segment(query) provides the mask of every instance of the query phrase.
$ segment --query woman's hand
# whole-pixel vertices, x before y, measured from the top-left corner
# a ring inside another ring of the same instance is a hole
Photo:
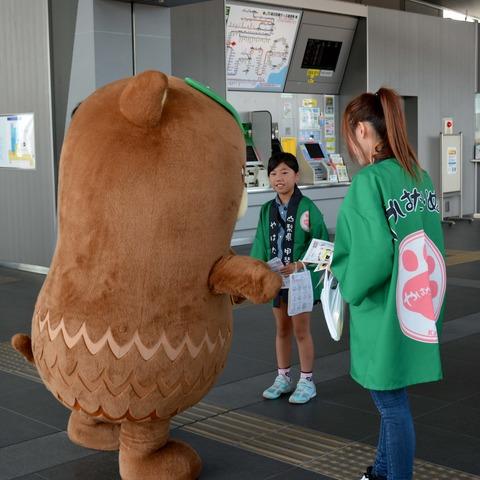
[[[304,268],[301,262],[293,262],[286,265],[280,270],[281,274],[285,276],[289,275],[298,271],[300,271]]]

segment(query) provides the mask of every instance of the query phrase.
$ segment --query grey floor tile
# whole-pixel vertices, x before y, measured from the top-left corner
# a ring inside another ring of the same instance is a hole
[[[5,395],[15,394],[22,391],[30,389],[39,384],[19,376],[0,371],[0,406],[1,404],[1,397]]]
[[[320,480],[329,480],[328,477],[323,476],[279,462],[230,446],[225,445],[181,430],[174,433],[172,437],[184,440],[197,450],[203,461],[203,469],[200,479],[242,479],[246,478],[257,479],[275,479],[308,480],[314,478]],[[119,480],[118,465],[118,453],[102,452],[48,469],[39,471],[37,475],[46,480],[97,480]]]
[[[100,452],[44,470],[39,471],[38,474],[42,479],[49,480],[120,480],[118,461],[118,452]]]
[[[266,480],[331,480],[329,477],[303,469],[299,468],[293,468],[289,470],[273,476],[267,477]]]
[[[480,280],[475,280],[469,279],[457,278],[452,276],[448,276],[450,277],[447,277],[447,284],[457,286],[475,288],[480,289]]]
[[[415,418],[415,423],[440,428],[447,432],[452,432],[457,434],[470,436],[480,441],[480,417],[478,409],[469,408],[465,406],[459,407],[458,403],[454,403],[438,409],[434,411]]]
[[[224,385],[218,386],[211,390],[204,399],[206,402],[229,409],[235,409],[263,401],[261,394],[272,382],[276,372],[274,371],[266,374],[256,376]]]
[[[443,359],[443,364],[444,380],[436,382],[415,385],[409,388],[411,394],[437,399],[449,402],[455,402],[480,392],[480,375],[476,375],[475,365],[457,358],[448,356]]]
[[[344,406],[366,412],[377,414],[377,410],[368,391],[352,380],[350,376],[346,375],[335,379],[317,384],[317,394],[323,401],[334,404]],[[410,394],[409,396],[412,413],[414,417],[421,415],[444,406],[448,405],[448,402],[427,397]]]
[[[443,348],[451,342],[457,340],[479,334],[480,332],[480,311],[466,316],[455,319],[455,321],[444,322],[441,337],[441,353],[443,353]]]
[[[456,358],[465,362],[471,362],[472,365],[478,363],[480,348],[480,334],[472,334],[456,340],[454,340],[442,345],[441,350],[442,355],[445,359],[448,362],[450,357]],[[475,319],[477,326],[480,327],[480,318]]]
[[[422,459],[435,463],[471,473],[476,475],[480,475],[480,440],[471,437],[466,435],[457,434],[437,428],[416,423],[417,446],[416,451],[416,457]]]
[[[0,406],[20,414],[30,419],[38,421],[56,428],[60,430],[65,430],[67,426],[70,411],[56,400],[43,384],[35,384],[31,389],[0,396]]]
[[[53,433],[58,431],[58,429],[40,422],[30,419],[22,415],[0,407],[0,448],[5,447]]]
[[[480,450],[480,441],[469,436],[454,433],[446,431],[441,428],[432,427],[415,422],[416,442],[416,447],[415,456],[418,460],[422,460],[480,476],[480,457],[478,453]],[[377,434],[363,440],[363,443],[376,447],[378,440]]]
[[[480,262],[471,262],[462,264],[450,266],[447,269],[447,279],[450,275],[455,278],[459,278],[476,280],[480,280]],[[476,246],[475,250],[480,250],[480,245]]]
[[[227,445],[184,431],[176,430],[173,436],[187,442],[198,452],[202,459],[203,463],[203,468],[200,479],[211,480],[246,480],[256,480],[265,479],[277,474],[291,470],[291,465],[260,456],[250,452]]]
[[[455,402],[455,405],[460,409],[466,407],[471,409],[480,410],[480,393],[479,393],[472,395],[461,400],[457,402]],[[476,415],[479,415],[478,411]]]
[[[217,386],[223,385],[228,383],[235,382],[254,376],[256,376],[268,372],[270,372],[276,368],[274,363],[269,363],[247,357],[230,352],[227,361],[225,368],[216,383]]]
[[[95,451],[82,448],[73,444],[68,438],[66,432],[60,432],[45,436],[6,447],[0,450],[0,465],[2,465],[0,472],[0,480],[10,480],[20,476],[38,472],[42,470],[93,454]]]
[[[447,285],[446,296],[446,303],[444,319],[446,322],[475,313],[480,311],[480,296],[477,288],[473,288],[451,285]],[[480,271],[480,262],[477,267]]]
[[[259,354],[261,359],[269,361],[275,358],[275,334],[276,330],[275,323],[271,309],[271,306],[252,306],[235,311],[234,335],[232,347],[232,352],[244,355],[250,355]],[[311,315],[311,331],[314,342],[315,356],[319,357],[336,353],[348,349],[348,321],[345,327],[344,334],[340,342],[335,342],[330,338],[322,310],[321,305],[315,305]],[[295,343],[293,338],[294,353],[298,359]],[[292,359],[292,363],[298,363],[299,360]]]
[[[230,409],[234,409],[246,406],[263,401],[262,393],[267,387],[271,385],[277,373],[276,368],[273,368],[267,373],[222,385],[219,384],[206,396],[205,401]],[[349,352],[342,352],[328,356],[317,358],[314,364],[314,377],[320,391],[319,395],[321,396],[321,383],[330,379],[345,376],[349,369]],[[296,381],[299,375],[299,365],[294,365],[291,372],[293,381]]]
[[[42,480],[42,477],[36,474],[32,474],[28,475],[19,477],[15,477],[15,480]]]
[[[474,221],[473,223],[461,222],[457,222],[454,226],[450,227],[446,225],[443,226],[446,248],[461,250],[480,250],[480,222]]]
[[[304,405],[289,405],[287,397],[272,401],[267,400],[238,410],[242,412],[251,413],[307,428],[313,429],[350,440],[360,440],[376,432],[379,426],[379,418],[377,414],[354,409],[321,401],[319,396]]]

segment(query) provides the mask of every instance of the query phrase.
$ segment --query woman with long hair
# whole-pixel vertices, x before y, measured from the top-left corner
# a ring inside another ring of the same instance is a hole
[[[362,479],[412,480],[415,445],[415,432],[406,389],[409,385],[440,380],[442,373],[438,339],[441,329],[446,281],[443,236],[435,189],[427,172],[421,169],[407,136],[405,119],[400,98],[396,92],[387,88],[381,88],[375,93],[364,93],[349,102],[343,117],[343,132],[351,157],[364,167],[354,178],[338,215],[332,270],[339,283],[341,293],[350,308],[351,377],[369,391],[382,418],[375,463],[368,468]]]

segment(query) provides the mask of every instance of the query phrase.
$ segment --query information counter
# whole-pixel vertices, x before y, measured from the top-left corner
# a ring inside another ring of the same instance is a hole
[[[337,215],[341,204],[348,190],[350,182],[319,186],[313,185],[298,186],[303,194],[313,200],[324,216],[324,220],[330,233],[334,233]],[[232,246],[243,245],[252,243],[254,238],[260,213],[261,206],[268,201],[274,198],[275,192],[270,188],[248,188],[248,208],[246,214],[237,222],[231,242]]]

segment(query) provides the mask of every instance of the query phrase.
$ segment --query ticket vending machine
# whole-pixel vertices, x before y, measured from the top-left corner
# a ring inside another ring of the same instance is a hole
[[[335,173],[328,164],[328,155],[321,144],[317,142],[306,142],[304,143],[299,143],[297,149],[297,157],[299,165],[300,180],[301,184],[329,184],[333,181],[332,176]]]

